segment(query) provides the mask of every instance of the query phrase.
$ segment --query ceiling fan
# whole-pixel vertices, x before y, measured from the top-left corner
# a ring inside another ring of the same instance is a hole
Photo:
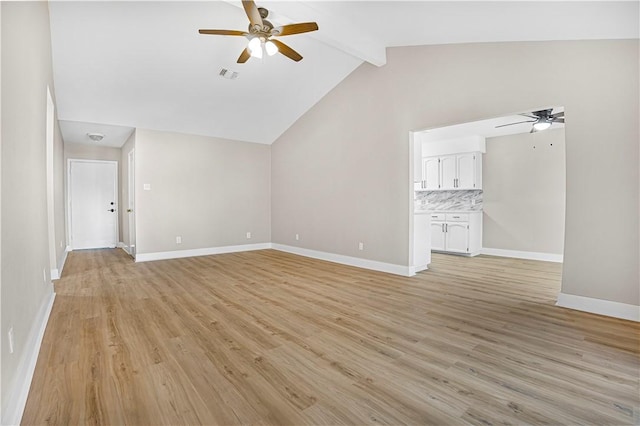
[[[242,4],[249,20],[248,32],[236,30],[199,29],[199,34],[238,36],[243,36],[249,39],[248,45],[240,55],[237,61],[239,63],[244,63],[251,57],[262,58],[265,52],[270,56],[278,52],[297,62],[303,58],[300,54],[282,42],[271,37],[284,36],[309,32],[318,30],[318,25],[314,22],[310,22],[293,24],[276,27],[266,19],[269,13],[267,9],[261,7],[257,7],[253,0],[242,0]]]
[[[533,120],[529,120],[512,123],[497,126],[494,128],[497,128],[519,124],[526,123],[533,123],[530,133],[544,130],[550,127],[554,123],[565,123],[564,112],[560,112],[553,114],[553,109],[546,109],[544,110],[534,111],[530,114],[518,114]]]

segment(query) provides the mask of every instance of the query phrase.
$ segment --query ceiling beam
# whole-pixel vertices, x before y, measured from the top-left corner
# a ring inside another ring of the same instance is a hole
[[[376,66],[382,66],[386,64],[386,46],[357,24],[338,15],[322,10],[316,5],[301,1],[279,1],[275,2],[258,0],[258,6],[268,8],[278,18],[274,25],[282,25],[290,23],[316,21],[320,29],[307,35],[312,38]],[[230,4],[242,8],[241,2],[237,0],[224,0]]]

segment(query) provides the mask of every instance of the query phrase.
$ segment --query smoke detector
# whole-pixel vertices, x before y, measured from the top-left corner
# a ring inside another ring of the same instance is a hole
[[[104,137],[104,135],[99,133],[87,133],[88,138],[95,142],[100,142]]]

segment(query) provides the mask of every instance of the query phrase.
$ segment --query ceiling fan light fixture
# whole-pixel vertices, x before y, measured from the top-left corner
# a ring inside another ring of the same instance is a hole
[[[272,56],[278,52],[278,48],[276,45],[276,44],[269,40],[270,41],[266,41],[265,46],[266,53],[270,56]]]
[[[262,42],[260,38],[258,37],[253,37],[249,42],[247,47],[252,57],[261,58],[262,58],[263,54],[262,53]]]
[[[239,36],[249,38],[248,46],[244,49],[238,58],[236,63],[245,63],[252,57],[262,58],[266,54],[270,56],[279,52],[288,58],[296,62],[300,62],[303,58],[300,54],[280,40],[270,40],[271,37],[275,36],[279,37],[307,33],[319,30],[317,22],[306,22],[289,24],[276,27],[265,18],[270,15],[267,9],[258,7],[253,0],[242,0],[242,5],[249,21],[248,31],[216,29],[198,29],[199,34],[211,35],[234,36]]]
[[[539,120],[533,124],[533,128],[537,131],[540,131],[548,129],[551,125],[552,124],[550,121],[543,119],[541,119]]]

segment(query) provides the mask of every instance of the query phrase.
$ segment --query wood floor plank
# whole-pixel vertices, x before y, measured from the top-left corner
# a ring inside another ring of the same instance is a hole
[[[22,424],[176,425],[431,424],[640,424],[640,324],[561,308],[554,305],[560,288],[561,264],[484,256],[472,258],[435,254],[430,269],[410,278],[380,273],[269,250],[141,263],[135,264],[122,250],[90,250],[70,252],[62,277],[55,285],[57,295],[42,345]]]

